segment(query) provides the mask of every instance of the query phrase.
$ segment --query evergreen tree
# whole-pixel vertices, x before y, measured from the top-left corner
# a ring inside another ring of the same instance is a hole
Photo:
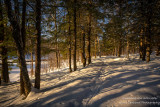
[[[36,43],[35,58],[35,88],[40,89],[40,78],[41,64],[41,0],[36,0]]]
[[[9,78],[8,65],[7,58],[8,60],[7,51],[7,47],[5,46],[5,42],[4,41],[5,37],[4,24],[3,12],[2,8],[3,10],[2,4],[2,0],[0,0],[0,36],[1,34],[0,38],[0,42],[1,46],[0,45],[1,49],[1,53],[2,65],[1,78],[3,82],[8,83],[9,82]]]
[[[30,80],[29,78],[27,69],[26,64],[25,57],[25,53],[23,49],[23,41],[22,37],[23,38],[21,34],[20,23],[19,24],[18,12],[14,13],[13,12],[11,2],[10,0],[5,0],[5,3],[7,10],[9,20],[13,29],[13,31],[12,36],[16,44],[17,50],[18,50],[18,54],[20,66],[21,72],[22,70],[22,75],[24,84],[25,96],[26,96],[30,93],[31,89],[31,85]],[[17,1],[15,1],[15,4],[19,2]],[[16,8],[15,10],[17,10]]]

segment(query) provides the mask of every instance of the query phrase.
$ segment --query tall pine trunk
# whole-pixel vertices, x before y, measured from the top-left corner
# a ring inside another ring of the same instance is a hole
[[[25,53],[25,48],[26,34],[25,24],[26,14],[26,0],[23,0],[23,4],[22,17],[22,24],[21,33],[22,37],[23,49]],[[24,83],[21,69],[20,71],[20,94],[25,94]],[[19,8],[19,6],[17,3],[17,9],[18,7],[17,11],[19,15],[19,10],[18,12]],[[18,2],[18,1],[17,0],[17,2]]]
[[[101,45],[100,47],[99,37],[97,35],[98,45],[98,52],[100,59],[101,57]]]
[[[59,70],[61,66],[61,61],[60,50],[58,50],[58,66]]]
[[[36,0],[36,32],[37,30],[36,39],[36,44],[35,59],[35,87],[34,85],[35,88],[40,89],[40,78],[41,64],[41,0]]]
[[[9,81],[9,77],[8,68],[8,64],[7,60],[8,60],[7,52],[7,48],[4,46],[2,46],[2,50],[1,54],[2,58],[2,65],[1,78],[4,83],[8,83]],[[0,28],[1,28],[1,27],[0,26]]]
[[[69,22],[68,32],[69,38],[69,72],[72,72],[71,63],[71,46],[72,45],[71,41],[72,43],[71,38],[71,22],[70,13],[68,9]]]
[[[95,43],[95,59],[97,55],[97,36],[96,34]]]
[[[130,53],[129,44],[129,36],[127,34],[127,59],[129,59],[129,51]]]
[[[0,23],[1,21],[0,26],[0,33],[1,37],[0,38],[0,42],[2,43],[1,50],[2,66],[1,76],[0,80],[1,78],[3,82],[8,83],[9,81],[8,65],[8,61],[7,63],[8,58],[7,53],[7,49],[5,45],[4,46],[4,41],[5,37],[4,30],[3,18],[2,3],[1,5],[2,1],[0,0]]]
[[[91,62],[91,13],[89,13],[88,20],[88,28],[89,26],[88,31],[88,41],[87,46],[88,56],[87,54],[88,58],[88,66]]]
[[[33,51],[31,51],[31,76],[35,75],[34,74],[33,67]]]
[[[144,34],[145,30],[141,29],[140,36],[140,48],[139,53],[140,51],[140,58],[143,60],[141,61],[145,61],[146,51],[145,37],[145,32]]]
[[[120,57],[122,52],[122,48],[121,44],[122,46],[121,41],[121,37],[118,43],[118,57]]]
[[[11,1],[9,0],[5,0],[5,3],[7,10],[9,20],[13,29],[13,33],[12,34],[14,41],[15,41],[18,52],[18,57],[20,65],[20,68],[22,72],[22,76],[24,84],[25,96],[26,96],[30,93],[31,89],[31,85],[27,69],[25,58],[25,54],[23,49],[23,45],[21,44],[23,44],[21,32],[20,26],[19,22],[12,10]]]
[[[149,5],[147,9],[148,14],[146,15],[148,15],[147,19],[147,23],[146,34],[146,61],[149,62],[150,61],[151,47],[151,25],[152,11],[152,7],[151,3],[154,2],[152,0],[148,0],[148,5]]]
[[[116,39],[114,39],[115,49],[114,47],[115,56],[117,56],[117,50]]]
[[[159,56],[160,52],[160,43],[158,43],[156,51],[156,56]]]
[[[24,53],[24,57],[25,55],[25,14],[26,6],[25,2],[27,1],[23,0],[23,4],[22,17],[22,27],[20,31],[21,33],[22,45],[21,43]],[[24,83],[23,78],[22,74],[23,75],[22,71],[21,70],[23,69],[20,68],[20,95],[25,94]],[[19,4],[18,0],[14,0],[15,5],[14,5],[16,17],[18,22],[19,21],[20,21],[19,17],[20,15],[19,8]],[[19,58],[18,60],[20,60]]]
[[[139,50],[140,57],[142,60],[143,54],[142,55],[143,50],[143,30],[141,29],[140,35],[140,39]]]
[[[117,52],[118,56],[119,57],[120,57],[122,53],[122,39],[123,33],[122,28],[123,30],[122,25],[122,23],[119,23],[120,31],[118,45],[118,49],[117,47],[118,53]],[[123,17],[122,14],[122,7],[123,1],[119,0],[119,13],[118,14],[121,21]]]
[[[57,68],[60,68],[59,61],[59,52],[58,47],[57,34],[57,21],[56,8],[55,11],[54,15],[55,21],[54,20],[55,27],[55,33],[56,31],[55,36],[55,44],[56,46],[55,45],[56,51],[56,64]]]
[[[74,22],[73,20],[74,24],[74,47],[73,52],[74,50],[73,55],[73,67],[75,72],[77,68],[76,61],[76,53],[77,43],[77,39],[76,41],[77,37],[77,33],[76,26],[77,26],[76,19],[76,10],[77,12],[76,8],[77,4],[77,0],[74,0],[74,17],[73,15],[74,19]]]
[[[83,67],[87,66],[86,65],[86,61],[85,52],[85,35],[84,28],[82,28],[82,57]]]

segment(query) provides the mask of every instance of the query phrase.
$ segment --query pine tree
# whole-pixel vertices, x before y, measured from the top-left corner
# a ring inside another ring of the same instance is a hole
[[[74,13],[73,17],[74,21],[73,19],[74,27],[74,46],[73,51],[74,49],[73,56],[73,68],[75,72],[77,70],[76,57],[77,43],[77,25],[76,18],[77,8],[76,10],[77,6],[77,0],[74,0]]]
[[[18,55],[20,66],[21,72],[22,70],[22,75],[24,84],[25,96],[26,96],[30,93],[31,89],[31,85],[30,80],[28,74],[26,63],[25,58],[25,53],[23,49],[23,45],[21,44],[24,44],[23,41],[21,33],[20,25],[18,16],[17,11],[14,15],[12,8],[11,1],[9,0],[5,0],[5,3],[7,10],[9,20],[13,29],[13,31],[12,36],[16,44],[16,46],[18,51]],[[19,2],[17,1],[15,1],[15,4]],[[15,10],[17,10],[16,8]]]
[[[36,32],[37,30],[36,39],[36,44],[35,59],[35,88],[40,89],[40,78],[41,64],[41,0],[36,0]]]
[[[68,18],[69,16],[68,21],[69,25],[68,28],[69,42],[69,71],[72,72],[71,61],[71,47],[72,43],[71,34],[71,16],[68,8],[67,7],[68,14]]]
[[[83,67],[87,66],[86,65],[86,61],[85,50],[85,34],[84,27],[82,27],[82,57]]]
[[[1,35],[0,39],[1,47],[1,51],[2,65],[1,78],[3,82],[8,83],[9,81],[8,65],[7,58],[8,60],[7,51],[7,47],[6,47],[4,42],[5,36],[4,27],[3,20],[4,22],[3,15],[3,10],[1,9],[3,9],[2,5],[2,1],[0,0],[0,35]]]
[[[22,17],[22,28],[21,29],[22,41],[23,45],[22,43],[23,47],[24,52],[25,50],[25,46],[26,42],[25,44],[26,38],[26,31],[25,27],[26,13],[26,0],[23,0],[23,4]],[[23,74],[21,70],[20,71],[20,92],[21,96],[23,94],[25,94],[24,83],[23,78]],[[19,10],[19,9],[18,8],[18,10]]]

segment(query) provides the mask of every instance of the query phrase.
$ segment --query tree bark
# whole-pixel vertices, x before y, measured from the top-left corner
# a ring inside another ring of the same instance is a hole
[[[0,87],[1,85],[1,75],[0,77]]]
[[[95,43],[95,59],[97,55],[97,36],[96,34]]]
[[[89,13],[88,20],[89,23],[88,24],[89,29],[88,30],[88,42],[87,46],[88,56],[87,54],[88,58],[88,66],[91,62],[91,13]]]
[[[26,42],[25,44],[26,40],[26,27],[25,29],[26,19],[25,21],[26,17],[26,0],[23,0],[23,4],[22,17],[22,26],[21,31],[23,44],[23,48],[25,51],[25,46]]]
[[[0,26],[0,35],[1,35],[0,39],[0,43],[2,43],[1,50],[2,65],[1,78],[3,82],[8,83],[9,81],[8,65],[8,61],[7,63],[8,58],[7,53],[7,49],[5,45],[4,46],[4,41],[5,37],[4,30],[3,18],[2,7],[2,3],[1,5],[2,1],[0,0],[0,23],[1,21]]]
[[[98,48],[99,53],[98,51],[99,54],[100,59],[101,57],[101,48],[99,40],[99,37],[97,35],[98,44],[99,50]]]
[[[158,43],[156,51],[156,56],[159,56],[160,52],[160,43]]]
[[[31,76],[35,75],[34,74],[33,69],[33,52],[31,50]]]
[[[147,23],[146,34],[146,62],[149,62],[150,61],[151,47],[151,25],[152,11],[152,4],[151,6],[152,0],[148,0],[148,5],[149,5],[147,9],[148,14],[146,15],[148,15],[147,19]]]
[[[143,30],[141,28],[140,37],[140,43],[139,47],[140,45],[139,50],[140,57],[142,60],[143,54],[142,55],[143,50]]]
[[[20,68],[22,72],[23,81],[24,81],[25,96],[26,96],[30,93],[31,89],[31,85],[30,80],[28,74],[27,68],[26,65],[25,56],[23,48],[23,42],[21,38],[22,38],[20,27],[20,25],[17,18],[16,17],[13,13],[12,10],[11,1],[9,0],[5,0],[5,3],[7,10],[9,20],[13,28],[13,34],[12,34],[14,41],[15,41],[18,52],[18,57],[20,65]]]
[[[115,49],[114,47],[115,56],[117,56],[117,50],[116,39],[114,39]]]
[[[127,59],[129,59],[129,51],[130,53],[129,44],[129,36],[127,34]]]
[[[26,0],[23,0],[23,10],[22,10],[22,28],[21,27],[22,43],[23,43],[23,49],[25,53],[26,29],[25,29],[25,19],[26,19],[26,15],[25,14],[26,14]],[[20,94],[22,95],[22,94],[25,94],[25,89],[24,89],[24,81],[23,81],[22,71],[20,70]],[[16,7],[17,9],[15,9],[16,11],[15,12],[17,12],[18,15],[19,15],[19,4],[17,3],[17,6]],[[18,1],[17,1],[18,2]]]
[[[24,52],[25,52],[25,39],[24,41],[25,35],[25,9],[23,9],[27,7],[26,6],[24,2],[26,1],[23,0],[23,4],[22,17],[22,27],[20,32],[21,32],[22,47]],[[20,21],[19,17],[20,17],[19,7],[19,3],[18,0],[14,0],[14,6],[15,10],[14,8],[15,12],[16,18],[18,22]],[[25,94],[24,83],[23,78],[22,74],[23,75],[20,67],[20,95]],[[18,60],[20,60],[19,58]]]
[[[146,51],[145,38],[145,32],[144,34],[145,30],[142,29],[140,33],[140,59],[141,57],[142,61],[145,61]]]
[[[3,82],[8,83],[9,81],[9,77],[8,68],[8,64],[7,60],[8,60],[7,52],[7,48],[4,46],[2,46],[2,53],[1,51],[2,59],[2,65],[1,78]]]
[[[58,47],[57,34],[57,22],[56,9],[55,10],[54,16],[55,20],[54,22],[55,26],[55,33],[56,31],[55,35],[55,39],[56,51],[56,65],[58,69],[60,67],[59,62],[59,52]]]
[[[74,47],[73,51],[74,49],[73,56],[73,67],[75,72],[77,70],[76,59],[76,55],[77,43],[77,39],[76,41],[77,37],[77,31],[76,26],[77,28],[76,17],[76,13],[77,9],[76,11],[77,4],[77,0],[74,0],[74,22],[73,20],[74,24]]]
[[[61,66],[61,59],[60,54],[60,50],[58,50],[58,66],[59,70]]]
[[[120,31],[118,45],[118,50],[117,48],[118,52],[117,55],[118,53],[118,57],[120,57],[122,53],[122,38],[123,34],[122,30],[123,28],[122,27],[122,23],[119,23]],[[121,21],[122,19],[122,7],[123,1],[119,0],[119,13],[118,14]]]
[[[122,52],[122,48],[121,44],[122,46],[121,41],[121,36],[120,39],[118,43],[118,57],[120,57]]]
[[[36,39],[36,44],[35,59],[35,87],[34,85],[35,88],[40,89],[40,78],[41,64],[41,0],[36,0],[36,32],[37,30]]]
[[[86,61],[85,52],[85,35],[84,28],[82,28],[82,57],[83,67],[87,66],[86,65]]]
[[[70,14],[69,10],[68,9],[69,22],[68,32],[69,38],[69,72],[72,72],[71,63],[71,46],[72,44],[71,41],[72,43],[71,38],[71,24],[70,19],[71,21]]]

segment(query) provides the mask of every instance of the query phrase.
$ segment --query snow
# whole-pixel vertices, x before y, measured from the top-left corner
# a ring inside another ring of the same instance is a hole
[[[31,92],[25,100],[22,100],[24,96],[19,96],[19,82],[14,82],[7,85],[0,86],[0,104],[2,107],[9,106],[33,106],[38,107],[42,106],[49,107],[132,107],[136,106],[140,107],[149,106],[160,106],[160,91],[159,93],[160,87],[160,57],[151,55],[151,60],[149,63],[140,60],[138,54],[131,54],[129,60],[123,56],[119,58],[114,56],[104,56],[100,58],[93,59],[91,64],[83,68],[81,67],[76,71],[71,73],[65,72],[69,69],[61,70],[54,72],[50,72],[46,74],[41,75],[41,90],[37,90],[33,88]],[[34,82],[34,77],[31,81]],[[9,75],[15,75],[12,73]],[[14,76],[11,78],[17,78]]]

